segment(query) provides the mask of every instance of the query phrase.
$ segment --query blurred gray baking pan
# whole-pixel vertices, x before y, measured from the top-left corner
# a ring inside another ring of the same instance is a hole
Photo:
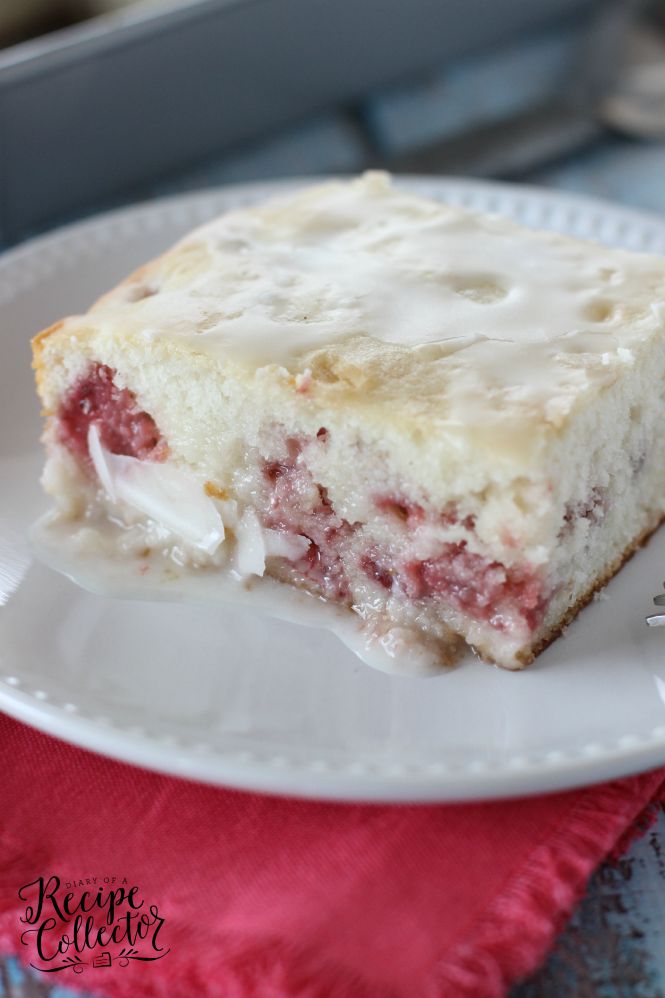
[[[66,216],[81,212],[245,140],[251,139],[321,108],[352,101],[374,89],[418,73],[467,52],[505,40],[556,15],[580,9],[580,0],[277,0],[167,0],[162,4],[140,5],[0,51],[0,239],[8,243]]]

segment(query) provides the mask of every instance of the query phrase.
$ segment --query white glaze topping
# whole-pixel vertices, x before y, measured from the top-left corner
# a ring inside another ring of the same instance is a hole
[[[355,334],[413,347],[447,343],[451,352],[484,340],[524,344],[548,344],[590,330],[608,332],[622,319],[622,305],[635,286],[662,284],[665,277],[663,262],[654,257],[617,251],[548,233],[529,234],[522,228],[496,216],[478,215],[393,190],[384,174],[369,174],[354,182],[329,184],[292,197],[278,199],[261,208],[230,213],[190,235],[175,251],[187,263],[187,252],[205,246],[208,262],[181,280],[142,301],[146,335],[195,335],[200,344],[259,363],[287,362],[295,355]],[[116,293],[116,300],[136,294],[131,288]],[[649,308],[651,320],[659,313]]]

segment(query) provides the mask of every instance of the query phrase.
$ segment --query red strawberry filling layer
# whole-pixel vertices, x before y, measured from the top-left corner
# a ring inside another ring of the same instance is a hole
[[[540,625],[547,604],[540,577],[528,568],[510,568],[470,551],[466,540],[438,544],[433,557],[422,559],[395,556],[389,549],[366,541],[359,533],[365,525],[339,517],[323,486],[315,482],[305,462],[306,447],[327,445],[328,433],[323,427],[312,441],[289,439],[284,459],[262,461],[259,512],[264,526],[289,534],[307,537],[310,543],[305,556],[283,562],[325,596],[336,601],[352,602],[353,586],[350,576],[370,579],[386,594],[406,600],[440,599],[477,620],[502,630],[521,620],[531,631]],[[88,429],[93,422],[97,425],[102,445],[110,452],[140,459],[163,460],[168,450],[153,418],[140,408],[133,393],[116,385],[112,368],[95,363],[64,397],[58,412],[58,437],[78,458],[88,462]],[[460,525],[471,534],[476,524],[472,516],[461,517],[451,504],[435,516],[403,496],[379,495],[373,499],[377,513],[407,535],[428,520],[443,526]]]
[[[62,401],[58,411],[58,432],[60,441],[65,444],[72,453],[82,459],[88,460],[88,431],[92,422],[98,426],[102,446],[111,453],[143,459],[163,460],[166,455],[166,447],[153,418],[139,407],[134,394],[127,389],[119,389],[114,382],[115,372],[106,365],[94,364],[73,386]]]
[[[344,556],[357,527],[337,516],[324,488],[315,483],[309,471],[298,459],[303,445],[293,438],[288,443],[288,457],[282,461],[266,461],[263,465],[263,476],[267,494],[263,518],[264,526],[288,533],[307,537],[310,543],[307,553],[292,564],[296,571],[315,585],[329,598],[343,601],[349,597],[350,587],[344,565]],[[319,440],[325,439],[325,435],[320,432]]]
[[[541,624],[547,603],[541,578],[529,568],[509,568],[469,551],[465,540],[439,545],[435,556],[426,560],[404,559],[399,561],[387,550],[371,545],[358,554],[358,532],[364,524],[350,522],[337,515],[324,489],[314,481],[303,460],[303,443],[291,439],[286,459],[279,462],[264,462],[263,473],[267,504],[263,519],[265,526],[306,537],[311,541],[307,556],[292,564],[296,571],[331,599],[345,599],[351,591],[348,566],[352,559],[362,573],[387,593],[409,600],[439,598],[473,618],[503,630],[517,619],[533,630]],[[424,508],[401,497],[379,496],[374,503],[378,512],[390,518],[408,531],[423,523],[428,518]],[[438,523],[446,525],[460,524],[471,533],[475,525],[474,517],[467,516],[460,520],[455,509],[448,507],[437,516]]]

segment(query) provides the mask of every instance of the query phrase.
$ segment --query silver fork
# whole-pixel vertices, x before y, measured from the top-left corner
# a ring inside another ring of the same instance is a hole
[[[646,623],[650,626],[665,626],[665,612],[651,614],[646,617]],[[665,607],[665,592],[654,597],[653,602],[656,606]],[[665,588],[665,582],[663,584]]]

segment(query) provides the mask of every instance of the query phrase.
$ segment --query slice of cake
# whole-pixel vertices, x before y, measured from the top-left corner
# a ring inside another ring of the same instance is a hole
[[[195,232],[105,296],[85,315],[64,319],[34,339],[36,378],[47,417],[45,487],[72,525],[87,523],[92,540],[103,533],[101,512],[114,527],[114,544],[135,555],[158,549],[192,571],[270,577],[346,606],[364,620],[367,633],[386,648],[444,647],[451,632],[464,637],[485,659],[515,669],[532,660],[661,521],[665,510],[665,436],[661,427],[665,378],[665,261],[520,227],[499,217],[473,214],[394,189],[384,174],[370,174],[350,182],[332,182],[246,210],[232,212]]]

